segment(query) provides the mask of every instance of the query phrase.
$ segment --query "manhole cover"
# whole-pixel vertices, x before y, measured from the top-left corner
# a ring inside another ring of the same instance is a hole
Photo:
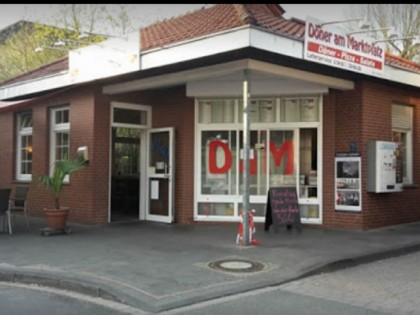
[[[216,261],[209,263],[209,265],[208,266],[213,269],[221,271],[230,272],[244,273],[261,271],[264,267],[265,266],[261,263],[242,259],[226,259],[222,260]]]

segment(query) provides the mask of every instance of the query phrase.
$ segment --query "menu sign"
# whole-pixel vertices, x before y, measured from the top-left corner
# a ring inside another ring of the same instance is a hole
[[[300,230],[300,216],[298,200],[297,196],[296,187],[271,187],[268,193],[266,215],[265,230],[269,230],[271,224],[278,226],[279,225],[285,225],[289,226],[294,225]]]

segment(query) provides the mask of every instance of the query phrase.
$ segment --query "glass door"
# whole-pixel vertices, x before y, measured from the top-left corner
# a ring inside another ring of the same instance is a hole
[[[173,132],[173,128],[163,128],[161,129],[152,129],[149,133],[149,148],[148,171],[148,204],[146,216],[146,220],[168,223],[172,223],[174,219],[174,197],[173,190],[174,168],[174,154],[173,150],[174,146]]]
[[[111,222],[120,221],[139,220],[139,214],[140,170],[140,129],[117,127],[112,127],[112,153],[111,158],[112,162],[111,175]]]

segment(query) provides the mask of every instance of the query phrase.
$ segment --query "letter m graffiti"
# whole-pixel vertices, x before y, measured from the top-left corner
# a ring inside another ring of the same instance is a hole
[[[294,168],[294,157],[293,142],[289,140],[285,141],[279,149],[276,146],[274,142],[270,142],[270,151],[273,157],[275,166],[280,167],[281,166],[281,162],[285,154],[287,153],[287,158],[285,166],[284,174],[289,175],[293,174]]]

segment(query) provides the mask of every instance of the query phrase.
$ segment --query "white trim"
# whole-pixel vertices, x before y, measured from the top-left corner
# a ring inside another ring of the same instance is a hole
[[[151,126],[151,107],[147,105],[143,105],[130,103],[116,102],[112,102],[111,105],[111,126],[116,127],[134,128],[137,129],[137,128],[142,129],[150,128]],[[133,124],[125,123],[118,123],[114,122],[114,108],[121,108],[135,110],[139,111],[143,111],[147,113],[147,120],[146,125]]]
[[[40,77],[35,79],[17,83],[13,83],[9,85],[0,86],[0,99],[6,99],[28,95],[28,94],[52,90],[52,89],[64,87],[71,85],[71,83],[68,78],[68,70],[59,73],[47,76]]]
[[[22,174],[22,169],[21,165],[22,161],[22,137],[25,136],[29,136],[33,137],[33,126],[22,129],[21,128],[22,120],[22,116],[25,115],[30,114],[31,118],[31,121],[33,116],[31,111],[24,111],[26,112],[21,112],[17,113],[16,136],[17,134],[16,153],[16,179],[20,181],[28,181],[32,180],[32,173],[30,174]]]
[[[160,128],[152,129],[148,130],[147,135],[148,133],[147,147],[148,153],[150,153],[149,151],[151,146],[150,142],[152,133],[165,132],[169,132],[169,154],[168,161],[169,165],[167,166],[169,171],[165,174],[160,174],[150,173],[149,167],[147,167],[146,194],[146,214],[145,219],[151,221],[166,223],[173,223],[175,215],[174,191],[175,169],[175,165],[174,154],[175,147],[174,140],[175,142],[174,132],[175,132],[173,127],[169,127],[165,128]],[[150,214],[150,199],[149,180],[154,178],[157,179],[168,179],[168,216],[160,215]],[[148,154],[147,153],[146,165],[150,166],[150,154]]]
[[[214,195],[210,196],[200,193],[202,186],[202,146],[201,139],[203,131],[236,131],[236,137],[240,137],[238,133],[243,130],[243,125],[238,118],[238,108],[241,98],[235,97],[235,123],[218,123],[220,124],[199,123],[199,102],[213,99],[218,100],[222,98],[195,98],[195,125],[194,154],[195,158],[194,169],[194,208],[194,221],[234,222],[239,221],[238,210],[238,204],[242,202],[242,195],[236,195],[236,192],[231,195]],[[299,129],[304,128],[314,128],[317,132],[317,196],[316,200],[311,200],[307,198],[299,198],[299,201],[306,205],[318,205],[319,213],[317,218],[302,218],[302,223],[318,224],[322,224],[322,128],[322,120],[323,100],[321,94],[312,94],[311,97],[316,97],[318,100],[319,119],[314,122],[280,122],[280,108],[282,96],[278,96],[252,97],[252,99],[275,99],[276,108],[276,121],[267,123],[252,123],[251,131],[260,130],[266,130],[270,132],[275,130],[286,131],[292,131],[294,135],[294,162],[296,175],[298,178],[299,164]],[[216,203],[234,203],[234,215],[232,216],[198,214],[198,205],[203,202]],[[250,204],[266,204],[266,195],[252,195],[250,198]],[[255,217],[255,222],[264,222],[264,217]],[[295,95],[296,98],[307,98],[308,94]],[[237,155],[233,165],[239,165],[239,153]],[[267,164],[269,166],[269,154],[266,154]],[[296,179],[296,187],[299,188],[299,184]],[[267,186],[269,179],[267,176]],[[239,182],[235,184],[238,186]]]
[[[50,154],[50,175],[52,175],[54,169],[54,165],[57,159],[56,152],[56,133],[68,133],[68,141],[69,141],[68,145],[69,155],[70,153],[70,106],[63,106],[52,108],[50,108],[50,148],[49,146]],[[56,124],[56,120],[55,113],[62,111],[68,111],[69,123],[64,123]],[[69,182],[69,175],[66,175],[64,182]]]
[[[249,69],[251,70],[260,71],[269,74],[280,75],[287,78],[291,78],[301,80],[310,83],[315,83],[322,84],[326,86],[338,89],[347,90],[354,90],[354,82],[311,72],[296,69],[283,66],[275,65],[269,63],[251,59],[249,62]]]
[[[392,103],[392,131],[402,133],[406,135],[407,146],[406,149],[406,175],[403,179],[403,184],[413,184],[413,107],[402,104],[396,103]]]
[[[140,61],[141,59],[142,70],[145,70],[195,59],[214,55],[247,47],[250,47],[250,26],[244,26],[244,27],[228,30],[221,33],[213,33],[209,36],[196,38],[179,43],[179,42],[163,47],[159,49],[142,52]]]
[[[144,79],[133,80],[133,81],[108,85],[103,87],[103,93],[113,95],[113,94],[124,93],[130,91],[144,90],[150,88],[162,87],[175,84],[184,84],[190,81],[200,80],[229,74],[235,71],[241,71],[246,68],[247,59],[230,62],[224,64],[198,68],[192,70],[180,71],[180,72],[162,75]]]
[[[111,223],[111,215],[112,173],[112,127],[118,127],[129,128],[142,130],[146,130],[150,127],[152,119],[152,111],[151,106],[132,103],[118,102],[111,102],[110,107],[109,146],[108,144],[109,156],[109,168],[108,172],[109,176],[108,181],[108,223]],[[147,178],[146,174],[147,168],[147,157],[146,153],[147,149],[147,132],[140,132],[140,157],[139,169],[140,173],[139,183],[140,187],[139,194],[139,212],[138,216],[139,220],[145,220],[146,212],[147,198],[143,198],[143,196],[147,196],[147,192],[146,188],[147,184]],[[147,112],[147,125],[126,124],[116,123],[113,122],[113,108],[122,108],[139,110]]]
[[[352,81],[341,79],[296,69],[275,65],[265,62],[249,59],[243,59],[241,60],[205,67],[152,77],[153,78],[140,79],[128,82],[114,84],[108,85],[103,87],[103,93],[112,95],[116,94],[161,87],[177,84],[186,84],[189,82],[196,82],[202,80],[206,80],[234,74],[237,75],[236,80],[240,82],[243,70],[250,70],[252,78],[252,72],[278,76],[276,80],[293,79],[320,86],[345,90],[350,90],[354,89],[354,84]]]

